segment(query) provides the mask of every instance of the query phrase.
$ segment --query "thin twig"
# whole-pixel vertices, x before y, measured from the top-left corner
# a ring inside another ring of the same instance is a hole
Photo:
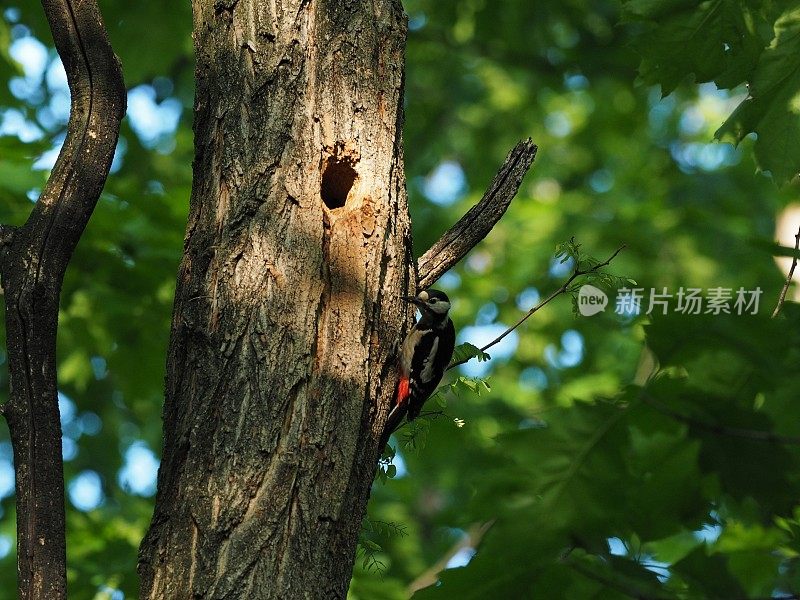
[[[658,600],[666,598],[668,596],[654,596],[642,591],[635,587],[627,585],[621,581],[616,581],[606,577],[582,565],[579,561],[572,558],[564,558],[561,562],[574,570],[581,575],[596,582],[631,598],[638,600]]]
[[[643,402],[663,414],[692,427],[715,434],[754,441],[791,445],[800,445],[800,437],[782,435],[767,431],[753,430],[711,423],[696,419],[674,410],[644,391],[639,395]]]
[[[771,317],[776,317],[779,313],[784,303],[787,292],[793,278],[794,272],[798,262],[798,252],[800,252],[800,228],[798,228],[798,232],[795,236],[795,252],[787,278],[783,286],[776,306]]]
[[[439,418],[444,416],[448,416],[445,411],[441,410],[442,411],[433,411],[421,412],[417,418],[430,418],[434,419]],[[401,421],[390,433],[390,434],[399,432],[402,428],[407,426],[413,423],[413,421]]]
[[[509,153],[481,200],[474,206],[418,259],[418,289],[426,289],[458,262],[487,235],[504,214],[517,192],[536,155],[537,146],[529,139],[518,143]]]
[[[585,270],[579,269],[577,265],[571,275],[564,283],[547,297],[532,308],[519,320],[515,324],[504,331],[497,337],[480,349],[482,353],[498,343],[513,331],[521,325],[536,312],[560,295],[567,292],[571,283],[580,276],[595,272],[609,264],[625,247],[624,243],[605,261]],[[458,361],[451,362],[448,366],[447,370],[468,362],[472,357]]]
[[[444,570],[451,559],[460,551],[471,548],[476,549],[482,539],[495,522],[493,519],[484,523],[475,523],[468,528],[465,535],[460,539],[442,556],[424,572],[408,585],[408,591],[410,595],[420,590],[435,584],[437,582],[439,573]]]

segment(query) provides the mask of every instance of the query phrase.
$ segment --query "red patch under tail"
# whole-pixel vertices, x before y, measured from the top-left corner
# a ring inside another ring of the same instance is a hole
[[[397,401],[397,406],[402,405],[405,400],[410,396],[409,379],[408,377],[401,375],[398,386]]]

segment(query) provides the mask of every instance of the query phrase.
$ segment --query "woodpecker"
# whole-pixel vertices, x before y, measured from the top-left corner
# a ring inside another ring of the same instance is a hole
[[[450,303],[448,296],[441,291],[431,289],[420,292],[417,296],[404,297],[403,300],[414,304],[420,310],[421,318],[413,327],[402,344],[399,362],[399,381],[395,405],[390,413],[387,423],[387,438],[399,425],[405,415],[409,421],[414,420],[419,414],[425,401],[436,389],[452,357],[455,341],[455,332],[453,324],[449,317]]]

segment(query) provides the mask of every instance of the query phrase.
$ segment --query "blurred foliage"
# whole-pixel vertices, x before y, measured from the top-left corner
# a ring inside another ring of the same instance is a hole
[[[762,289],[757,314],[679,314],[673,310],[614,311],[614,303],[592,318],[577,316],[565,295],[547,306],[489,352],[453,373],[420,419],[398,431],[378,470],[349,596],[354,600],[407,598],[414,589],[418,598],[753,598],[800,593],[799,410],[796,400],[800,312],[789,302],[776,320],[768,318],[784,279],[772,255],[788,254],[774,243],[776,218],[797,199],[797,182],[783,184],[800,169],[798,10],[788,3],[713,0],[537,1],[405,0],[409,21],[405,131],[406,165],[417,255],[478,199],[513,144],[530,135],[541,150],[509,212],[486,240],[438,284],[454,299],[453,316],[462,341],[481,347],[563,283],[575,264],[553,256],[572,237],[601,261],[626,244],[606,271],[646,290]],[[193,70],[190,3],[100,1],[115,49],[123,61],[131,104],[111,177],[68,271],[63,293],[58,350],[68,507],[69,579],[73,598],[131,598],[137,595],[136,552],[152,511],[154,454],[160,452],[160,411],[171,306],[191,183]],[[48,164],[65,133],[64,89],[40,4],[3,1],[0,31],[0,137],[0,221],[21,224],[45,181]],[[4,424],[0,444],[0,598],[14,598],[14,514],[10,446]],[[7,374],[1,373],[0,396],[6,396]],[[597,285],[623,282],[601,277]]]
[[[644,56],[640,73],[645,82],[661,84],[664,93],[670,93],[690,75],[698,82],[715,82],[718,88],[732,90],[743,84],[748,83],[748,94],[716,133],[719,138],[730,138],[739,143],[747,134],[756,133],[755,154],[760,167],[770,172],[780,184],[790,179],[800,171],[800,125],[796,116],[800,111],[800,8],[791,3],[747,2],[740,0],[711,0],[703,3],[666,0],[623,0],[624,13],[628,20],[643,24],[643,28],[634,38],[634,43]]]

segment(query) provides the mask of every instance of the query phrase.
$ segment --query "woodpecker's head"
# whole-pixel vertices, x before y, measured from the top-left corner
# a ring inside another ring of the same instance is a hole
[[[448,297],[445,293],[438,290],[431,289],[421,291],[417,296],[405,297],[403,299],[408,302],[415,304],[419,309],[422,314],[423,319],[428,319],[437,322],[442,321],[446,321],[450,307],[450,302]]]

